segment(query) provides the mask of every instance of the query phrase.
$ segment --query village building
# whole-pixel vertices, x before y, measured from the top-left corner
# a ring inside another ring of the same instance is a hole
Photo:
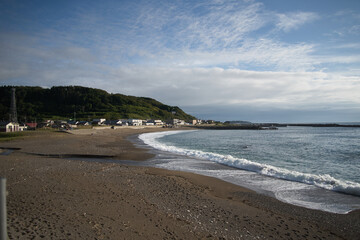
[[[54,125],[55,121],[53,120],[47,120],[43,121],[39,123],[26,123],[27,127],[28,125],[29,127],[34,129],[37,128],[41,128],[52,127]],[[30,125],[34,125],[36,126],[32,126],[30,127]]]
[[[87,121],[80,121],[76,124],[79,126],[88,126],[91,124]]]
[[[0,122],[0,132],[15,132],[20,131],[21,128],[20,128],[18,123],[7,121],[9,122]]]
[[[109,125],[114,125],[121,126],[123,122],[120,120],[106,120],[104,123],[104,124]]]
[[[63,129],[61,128],[65,129],[69,129],[70,127],[68,123],[66,122],[68,121],[60,120],[56,120],[52,126],[52,128],[56,128]]]
[[[123,123],[120,125],[124,126],[128,126],[129,124],[129,120],[127,119],[121,119],[120,121]]]
[[[67,123],[70,128],[77,128],[79,121],[68,121]]]
[[[27,124],[19,124],[19,131],[23,131],[28,129],[29,128],[25,125]]]
[[[142,124],[143,120],[137,119],[128,119],[128,122],[130,126],[142,126]]]
[[[147,120],[143,120],[143,125],[148,126],[154,126],[155,125],[154,122],[151,122]]]
[[[198,119],[194,119],[196,120],[192,120],[193,125],[202,124],[206,123],[205,122],[204,120]]]
[[[165,124],[164,123],[162,120],[158,120],[150,119],[152,120],[147,120],[146,124],[147,122],[147,125],[161,126]]]
[[[172,120],[168,120],[167,123],[167,124],[175,126],[180,125],[185,125],[185,121],[184,120],[176,119],[170,119]]]
[[[105,123],[106,119],[102,118],[98,119],[93,119],[92,121],[92,125],[103,125]]]
[[[36,123],[25,123],[28,129],[31,130],[29,129],[33,130],[37,128],[38,126],[38,124]]]
[[[74,120],[70,120],[66,122],[70,125],[78,125],[79,121]]]

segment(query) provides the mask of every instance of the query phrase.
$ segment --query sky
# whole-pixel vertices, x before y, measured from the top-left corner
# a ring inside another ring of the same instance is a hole
[[[89,1],[0,0],[0,85],[20,85],[45,87],[75,85],[102,89],[114,93],[155,98],[165,104],[179,107],[200,119],[227,120],[243,120],[255,122],[360,122],[360,1],[356,0],[199,0],[115,0]]]

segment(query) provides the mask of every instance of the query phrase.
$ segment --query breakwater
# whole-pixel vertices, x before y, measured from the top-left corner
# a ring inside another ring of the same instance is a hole
[[[200,125],[190,126],[193,128],[201,129],[222,130],[276,130],[280,127],[296,126],[299,127],[337,127],[356,128],[360,128],[360,125],[356,124],[338,124],[334,123],[316,124],[289,124],[269,123],[256,123],[252,124],[227,124],[221,125],[223,124],[216,125],[210,124],[204,125]]]
[[[288,126],[293,126],[310,127],[354,127],[359,128],[360,126],[360,125],[353,124],[347,125],[349,124],[342,124],[330,123],[328,124],[285,124]]]

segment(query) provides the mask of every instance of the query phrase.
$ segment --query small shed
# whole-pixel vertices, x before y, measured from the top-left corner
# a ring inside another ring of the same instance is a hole
[[[0,122],[0,132],[15,132],[20,131],[20,128],[18,123],[7,121],[9,122]]]

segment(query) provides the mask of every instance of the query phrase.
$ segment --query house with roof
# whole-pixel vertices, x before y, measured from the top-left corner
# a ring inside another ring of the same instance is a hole
[[[164,122],[162,120],[150,119],[152,120],[147,120],[145,125],[149,125],[148,126],[152,125],[156,126],[160,126],[164,125]]]
[[[121,126],[123,122],[120,120],[107,120],[103,123],[106,125],[114,125]]]
[[[23,131],[28,129],[27,125],[23,123],[21,124],[19,124],[19,131]]]
[[[101,125],[105,124],[106,119],[105,118],[102,118],[98,119],[93,119],[92,121],[92,125]]]
[[[122,122],[123,124],[121,125],[127,125],[125,124],[123,123],[128,123],[126,124],[130,126],[142,126],[143,124],[143,120],[139,119],[127,119],[125,120],[126,119],[122,120]]]
[[[88,126],[91,124],[87,121],[79,121],[77,124],[77,125],[82,126]]]
[[[67,121],[67,125],[68,124],[70,128],[77,128],[78,126],[79,121],[75,121],[73,120],[71,121]]]
[[[0,122],[0,132],[15,132],[20,131],[21,128],[20,128],[18,123],[8,121],[6,122]]]
[[[33,130],[37,128],[38,126],[38,124],[36,123],[31,122],[33,123],[25,123],[28,128],[28,129],[32,129]]]
[[[167,124],[175,126],[181,125],[185,125],[185,121],[184,120],[176,119],[171,119],[167,121]]]
[[[194,119],[193,121],[192,119],[192,123],[193,125],[202,124],[204,123],[204,120],[197,119]]]

